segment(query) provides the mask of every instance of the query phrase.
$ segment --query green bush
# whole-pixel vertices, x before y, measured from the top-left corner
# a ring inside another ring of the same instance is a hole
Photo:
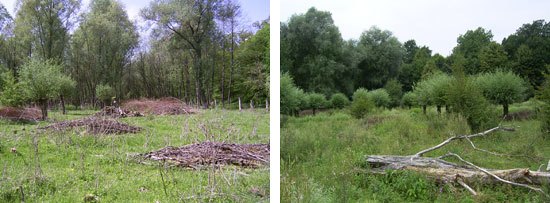
[[[415,100],[416,100],[415,96],[416,96],[411,90],[410,92],[406,92],[403,96],[401,100],[401,104],[402,106],[406,106],[410,109],[411,107],[415,105]]]
[[[402,94],[403,96],[402,89],[402,85],[396,78],[390,80],[385,84],[384,88],[387,92],[389,95],[391,100],[389,104],[389,107],[394,108],[392,107],[396,107],[400,105]]]
[[[96,87],[96,97],[102,101],[105,105],[109,105],[110,104],[112,99],[114,98],[116,94],[114,89],[108,85],[101,84],[97,86]]]
[[[502,105],[503,107],[503,116],[508,115],[508,109],[509,105],[513,103],[522,101],[525,97],[527,89],[527,84],[522,78],[515,74],[510,71],[505,72],[498,70],[493,73],[486,73],[478,75],[474,80],[474,83],[480,87],[481,87],[484,96],[490,101],[495,104]]]
[[[414,99],[416,100],[413,102],[421,106],[422,106],[424,114],[426,114],[426,107],[432,103],[431,97],[432,87],[430,83],[426,80],[423,80],[418,83],[416,83],[413,87],[413,92],[415,96]]]
[[[365,96],[367,96],[368,92],[368,90],[364,88],[360,88],[356,90],[352,96],[352,101],[356,101],[359,98]]]
[[[341,93],[336,93],[338,94],[334,94],[331,96],[330,103],[333,108],[340,108],[340,109],[345,107],[346,106],[350,104],[350,103],[349,99],[345,95]]]
[[[455,73],[455,79],[449,89],[449,102],[452,111],[458,113],[464,117],[473,131],[485,130],[483,129],[494,127],[498,125],[498,112],[485,98],[480,87],[476,86],[472,78],[467,77],[461,73]]]
[[[389,107],[391,100],[389,95],[385,89],[375,89],[377,90],[369,91],[367,94],[367,95],[374,103],[377,107]]]
[[[26,97],[24,93],[23,95],[23,89],[22,89],[20,84],[16,82],[15,78],[13,76],[13,72],[9,71],[2,72],[0,76],[2,81],[2,89],[0,89],[0,104],[7,106],[15,107],[19,107],[25,103]]]
[[[307,95],[307,99],[309,106],[313,111],[313,115],[317,114],[316,113],[316,110],[322,108],[326,105],[327,101],[325,95],[317,93],[310,93]]]
[[[545,82],[540,86],[538,91],[537,93],[537,97],[542,103],[539,108],[538,116],[541,122],[541,130],[545,135],[549,135],[550,133],[550,74],[544,74],[545,80]],[[550,66],[546,66],[547,70],[550,70]]]
[[[350,114],[356,118],[360,119],[364,117],[370,112],[374,109],[375,105],[373,101],[368,97],[366,95],[364,96],[360,96],[355,98],[351,106],[350,107]]]
[[[438,72],[440,73],[436,73],[429,78],[427,82],[432,87],[429,90],[430,99],[433,104],[437,106],[437,110],[440,114],[441,110],[441,106],[445,106],[448,105],[448,94],[451,83],[452,85],[453,78],[450,76],[444,73]]]

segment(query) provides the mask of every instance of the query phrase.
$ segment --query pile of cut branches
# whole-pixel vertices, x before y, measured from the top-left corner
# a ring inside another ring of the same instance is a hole
[[[230,143],[208,142],[203,142],[186,145],[181,147],[175,147],[169,146],[156,151],[137,155],[145,159],[159,161],[163,161],[164,163],[181,167],[195,169],[197,170],[202,168],[202,166],[213,167],[224,165],[234,165],[242,167],[247,167],[256,168],[266,163],[269,163],[269,157],[270,153],[269,148],[269,144],[238,144]],[[148,164],[150,163],[140,162],[143,164]]]
[[[68,130],[77,127],[86,127],[88,132],[94,134],[111,134],[134,133],[139,133],[142,128],[133,126],[117,121],[98,118],[92,117],[82,119],[59,122],[54,124],[39,128],[40,129],[51,129],[57,131]]]
[[[142,113],[134,111],[131,111],[126,109],[122,109],[118,107],[109,106],[105,106],[103,110],[93,115],[93,116],[98,117],[104,117],[106,116],[114,118],[136,117],[140,117],[144,116]]]
[[[8,119],[14,121],[21,121],[19,120],[30,122],[34,122],[40,120],[42,117],[40,110],[39,110],[35,108],[27,108],[21,109],[9,107],[5,107],[5,108],[0,109],[0,118],[3,118]]]
[[[155,99],[148,99],[132,100],[125,102],[122,106],[122,108],[127,110],[140,112],[144,114],[155,115],[170,115],[189,114],[193,114],[197,112],[196,110],[189,106],[184,104],[181,100],[171,97],[165,97],[167,98]]]
[[[486,169],[475,165],[465,160],[460,156],[454,153],[450,153],[436,158],[423,157],[423,154],[440,148],[454,140],[463,139],[467,140],[472,146],[474,150],[497,156],[506,157],[524,157],[539,160],[543,160],[543,158],[523,155],[515,155],[501,154],[477,148],[470,138],[484,136],[495,131],[503,130],[504,131],[513,131],[516,129],[510,128],[505,128],[500,126],[475,134],[454,136],[433,147],[421,151],[413,155],[405,156],[381,155],[370,155],[366,156],[366,161],[371,168],[370,173],[379,174],[385,174],[387,169],[396,170],[410,170],[425,174],[429,177],[436,180],[436,182],[447,184],[455,182],[467,189],[473,196],[478,194],[468,184],[472,183],[493,184],[508,184],[529,189],[543,194],[548,197],[548,194],[540,188],[530,185],[542,185],[550,183],[550,173],[541,171],[541,166],[538,171],[532,171],[527,168],[498,170]],[[454,157],[467,165],[460,165],[442,160],[448,157]]]

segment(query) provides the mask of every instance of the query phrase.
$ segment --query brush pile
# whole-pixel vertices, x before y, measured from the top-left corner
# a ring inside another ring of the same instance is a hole
[[[197,111],[189,106],[185,105],[182,101],[176,98],[170,97],[166,98],[156,99],[149,99],[131,100],[123,104],[122,108],[129,111],[136,111],[144,114],[157,115],[170,115],[189,114],[193,114]]]
[[[234,165],[242,167],[247,167],[256,168],[264,164],[269,163],[269,157],[270,153],[269,148],[269,144],[239,144],[229,143],[207,142],[200,143],[196,143],[179,147],[175,147],[169,146],[156,151],[137,155],[145,159],[158,161],[162,161],[165,163],[185,168],[200,169],[204,166],[211,167],[216,167],[224,165]]]
[[[133,126],[117,121],[98,118],[92,117],[82,119],[59,122],[54,124],[39,128],[40,129],[51,129],[56,131],[69,130],[76,127],[86,127],[88,133],[95,134],[111,134],[134,133],[139,133],[142,128]]]
[[[5,107],[5,108],[0,109],[0,118],[12,120],[11,121],[20,121],[34,122],[40,120],[42,117],[40,110],[35,108],[27,108],[21,109],[9,107]]]
[[[134,111],[131,111],[126,109],[122,109],[117,107],[109,106],[105,106],[103,110],[93,115],[93,116],[98,117],[107,117],[116,118],[135,117],[140,117],[144,116],[142,113]]]

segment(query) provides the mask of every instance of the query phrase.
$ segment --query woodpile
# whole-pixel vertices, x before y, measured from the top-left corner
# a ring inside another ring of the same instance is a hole
[[[54,124],[39,128],[43,130],[49,129],[57,131],[68,130],[77,127],[85,127],[88,133],[95,134],[111,134],[134,133],[139,133],[142,128],[133,126],[117,121],[111,120],[92,117],[82,119],[59,122]]]
[[[185,104],[181,100],[171,97],[156,99],[149,99],[131,100],[126,102],[122,105],[122,109],[139,112],[143,114],[158,115],[172,115],[189,114],[193,114],[198,112],[189,106]]]
[[[103,110],[93,115],[93,116],[98,117],[107,117],[116,118],[135,117],[140,117],[144,116],[142,113],[134,111],[131,111],[126,109],[122,109],[118,107],[109,106],[105,106]]]
[[[5,107],[5,108],[0,109],[0,118],[12,120],[10,121],[21,121],[34,122],[40,120],[42,117],[40,110],[39,110],[35,108],[27,108],[21,109],[9,107]]]
[[[156,151],[137,155],[145,160],[163,161],[166,164],[186,168],[194,169],[198,170],[204,167],[218,167],[224,165],[233,165],[241,167],[247,167],[256,168],[264,164],[268,164],[270,151],[269,148],[269,144],[238,144],[230,143],[208,142],[201,142],[178,147],[169,146]],[[151,163],[141,162],[143,164],[149,164]]]

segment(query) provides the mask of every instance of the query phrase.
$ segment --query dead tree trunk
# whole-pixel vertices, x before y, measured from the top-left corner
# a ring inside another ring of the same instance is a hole
[[[480,151],[498,156],[523,156],[521,155],[507,155],[495,153],[477,148],[469,138],[483,136],[498,130],[509,131],[514,131],[514,129],[501,127],[499,126],[480,133],[469,135],[460,135],[452,137],[433,147],[421,151],[413,155],[407,156],[377,155],[372,155],[366,156],[366,161],[371,168],[370,172],[376,174],[384,174],[386,169],[399,170],[410,170],[425,174],[434,179],[440,183],[448,183],[455,182],[466,188],[473,194],[478,194],[467,185],[476,182],[486,184],[501,184],[503,183],[525,188],[536,191],[548,196],[541,188],[534,187],[529,185],[542,185],[550,182],[550,173],[538,171],[531,171],[527,168],[519,169],[492,170],[479,167],[463,159],[457,154],[451,153],[435,158],[427,157],[423,157],[423,154],[440,148],[454,140],[459,139],[464,139],[469,140],[475,150]],[[455,157],[467,165],[461,165],[445,161],[443,159],[451,156]],[[531,159],[537,157],[527,157]]]

